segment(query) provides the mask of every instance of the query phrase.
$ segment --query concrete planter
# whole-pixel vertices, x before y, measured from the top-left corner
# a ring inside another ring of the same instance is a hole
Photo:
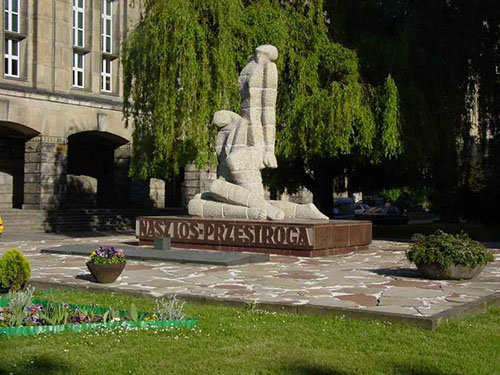
[[[86,264],[88,268],[91,273],[95,278],[97,282],[102,283],[112,283],[119,277],[125,266],[126,262],[121,263],[109,264],[103,264],[93,263],[87,262]]]
[[[462,280],[466,280],[471,279],[481,273],[485,266],[486,265],[481,265],[474,268],[470,268],[465,266],[457,265],[452,265],[449,267],[444,269],[440,266],[436,264],[427,264],[421,263],[416,265],[421,274],[426,278],[431,279],[439,279]]]

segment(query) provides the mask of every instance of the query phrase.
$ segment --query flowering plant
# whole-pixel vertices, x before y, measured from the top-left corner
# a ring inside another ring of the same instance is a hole
[[[116,249],[112,246],[101,246],[90,254],[88,262],[91,263],[102,264],[106,264],[125,263],[125,258],[122,249]]]

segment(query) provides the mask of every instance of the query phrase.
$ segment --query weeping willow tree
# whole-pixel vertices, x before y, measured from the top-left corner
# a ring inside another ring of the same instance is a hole
[[[328,36],[322,0],[287,1],[269,0],[143,0],[144,14],[124,43],[122,57],[124,72],[124,111],[127,122],[133,125],[133,156],[130,173],[140,178],[155,177],[164,178],[190,161],[200,166],[215,163],[214,144],[216,128],[209,125],[213,113],[221,108],[239,112],[240,98],[237,86],[237,76],[256,46],[263,44],[274,44],[278,49],[279,87],[277,109],[277,154],[281,165],[279,173],[287,179],[274,178],[284,186],[302,184],[315,194],[315,203],[326,213],[331,213],[333,180],[345,171],[346,161],[356,158],[376,163],[397,156],[400,151],[398,92],[394,82],[390,76],[377,87],[362,82],[356,53],[331,40]]]

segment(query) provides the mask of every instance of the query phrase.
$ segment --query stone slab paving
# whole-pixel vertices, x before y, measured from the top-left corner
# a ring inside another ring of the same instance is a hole
[[[345,255],[311,258],[271,255],[269,262],[236,266],[221,266],[171,263],[167,262],[129,260],[120,278],[114,284],[96,284],[85,267],[85,256],[43,254],[39,251],[45,247],[67,244],[90,243],[101,245],[133,244],[136,239],[128,234],[103,237],[48,237],[41,240],[19,238],[14,242],[0,241],[0,253],[13,246],[20,248],[32,262],[33,269],[32,280],[41,283],[100,288],[108,290],[139,291],[155,296],[161,296],[169,294],[250,303],[269,303],[284,306],[318,306],[330,308],[343,308],[365,312],[401,314],[410,317],[431,317],[500,292],[500,249],[492,249],[495,253],[495,262],[485,268],[482,274],[472,281],[437,281],[421,279],[417,270],[406,261],[404,251],[409,244],[389,241],[374,241],[367,251]]]

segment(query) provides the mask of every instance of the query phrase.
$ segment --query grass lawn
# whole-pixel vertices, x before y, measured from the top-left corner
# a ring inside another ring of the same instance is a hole
[[[166,332],[145,331],[102,333],[91,332],[75,333],[70,332],[36,337],[0,338],[0,374],[35,374],[39,375],[62,374],[309,374],[337,375],[358,374],[447,375],[500,374],[500,310],[495,309],[486,314],[459,322],[444,325],[434,331],[405,326],[353,321],[330,317],[314,317],[266,313],[225,307],[186,304],[187,315],[201,319],[198,328],[191,330],[183,329]],[[55,290],[51,299],[84,304],[94,303],[127,310],[133,302],[141,311],[153,311],[154,302],[149,299],[118,294]]]
[[[455,234],[463,232],[468,233],[471,238],[478,241],[491,242],[500,242],[500,231],[498,230],[498,226],[487,226],[480,224],[439,223],[431,223],[429,224],[390,225],[377,225],[373,227],[373,235],[374,239],[393,239],[410,240],[410,239],[414,233],[421,233],[426,235],[434,233],[436,230],[440,229],[448,233]]]

